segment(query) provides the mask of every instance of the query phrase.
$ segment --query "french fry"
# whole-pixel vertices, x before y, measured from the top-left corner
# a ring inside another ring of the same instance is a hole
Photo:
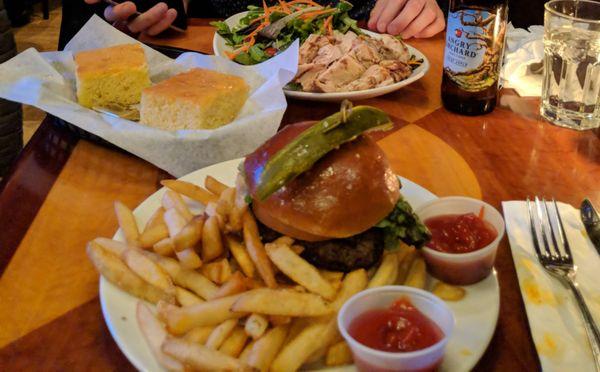
[[[256,221],[250,212],[248,211],[244,214],[243,221],[243,235],[246,248],[259,273],[266,285],[270,288],[275,288],[277,285],[274,275],[273,269],[265,251],[264,247],[261,241]]]
[[[236,327],[228,338],[224,342],[218,350],[224,353],[235,358],[241,353],[248,339],[248,336],[242,327]]]
[[[135,249],[126,249],[122,255],[122,259],[131,270],[147,282],[171,295],[175,296],[175,287],[171,278],[167,272],[153,261]]]
[[[185,268],[190,269],[196,269],[202,266],[202,261],[198,255],[193,248],[187,248],[183,250],[175,253],[178,259]]]
[[[371,288],[393,284],[396,280],[398,273],[398,268],[399,264],[398,259],[398,255],[394,252],[389,253],[384,253],[382,261],[373,277],[371,279],[368,285],[368,288]]]
[[[298,254],[296,255],[301,255],[305,248],[303,246],[296,244],[295,244],[290,247],[294,253]]]
[[[437,282],[434,286],[431,292],[435,295],[446,301],[458,301],[464,298],[466,294],[466,290],[464,288],[452,285],[442,282]]]
[[[205,188],[214,194],[220,196],[222,192],[224,192],[228,187],[228,186],[215,179],[215,178],[211,176],[207,176],[205,179]]]
[[[248,356],[249,356],[252,349],[255,344],[256,340],[251,340],[244,348],[239,356],[239,359],[242,363],[247,364],[248,364]]]
[[[207,262],[212,260],[220,256],[223,252],[223,244],[221,238],[221,234],[217,218],[214,216],[210,216],[206,221],[203,227],[202,238],[202,259]]]
[[[231,371],[242,371],[249,370],[240,361],[217,350],[213,350],[201,345],[189,342],[182,339],[173,338],[169,337],[162,345],[162,351],[195,370],[206,371],[220,371],[224,370]]]
[[[203,275],[215,283],[220,285],[226,282],[232,275],[232,271],[228,261],[226,258],[206,264],[200,269]]]
[[[309,293],[301,293],[296,291],[283,289],[277,289],[259,288],[242,293],[237,301],[231,307],[232,311],[238,312],[257,313],[271,315],[298,316],[318,316],[331,314],[333,310],[331,306],[324,301],[320,296]]]
[[[244,329],[247,334],[254,339],[260,338],[264,333],[268,327],[269,323],[268,319],[262,315],[254,313],[250,315],[246,320]]]
[[[174,244],[171,238],[167,237],[166,237],[153,245],[153,251],[162,256],[172,256],[174,253]]]
[[[143,231],[144,232],[147,230],[151,229],[158,225],[164,224],[163,216],[165,211],[165,209],[161,207],[158,207],[148,220],[145,225]]]
[[[255,342],[250,350],[244,360],[251,366],[263,372],[269,371],[271,364],[284,343],[290,326],[285,325],[276,327],[268,331],[264,336],[257,340]]]
[[[240,271],[235,271],[229,278],[219,289],[214,295],[213,299],[224,297],[243,292],[248,289],[247,286],[246,279]]]
[[[210,202],[205,208],[204,212],[207,217],[213,217],[217,219],[218,225],[220,230],[225,230],[226,228],[227,216],[224,210],[223,211],[217,202]]]
[[[404,285],[422,289],[425,288],[426,280],[426,267],[424,259],[421,257],[417,257],[411,266],[406,279]]]
[[[170,296],[160,289],[148,283],[142,279],[129,268],[118,256],[107,250],[93,241],[87,244],[87,255],[96,268],[106,279],[126,292],[155,304],[160,300],[165,299],[169,299]]]
[[[167,339],[167,333],[163,326],[144,303],[138,301],[136,309],[136,316],[138,324],[147,343],[160,365],[170,371],[184,371],[184,366],[181,362],[162,352],[161,347],[162,343]]]
[[[246,277],[250,278],[254,277],[255,268],[253,263],[248,253],[243,245],[234,237],[228,234],[225,239],[227,246],[230,251]]]
[[[196,343],[204,345],[208,339],[215,327],[213,326],[200,326],[192,329],[184,335],[184,339],[190,342]]]
[[[237,324],[237,319],[228,319],[223,322],[213,329],[206,342],[205,346],[211,349],[217,350],[222,344],[225,340],[233,331]]]
[[[204,299],[212,298],[219,288],[212,282],[201,274],[193,270],[187,269],[180,264],[177,260],[168,257],[164,257],[157,254],[146,251],[143,253],[146,255],[168,272],[175,284],[181,286],[190,290]]]
[[[131,247],[126,243],[102,237],[97,238],[92,241],[97,244],[119,257],[121,257],[124,252]]]
[[[230,310],[232,306],[239,298],[241,294],[208,301],[203,303],[191,306],[179,308],[172,308],[160,314],[167,324],[167,329],[172,333],[176,335],[181,335],[198,326],[207,326],[219,324],[228,319],[235,319],[245,316],[246,312],[238,312]]]
[[[135,246],[139,246],[139,232],[137,224],[134,216],[132,211],[125,205],[119,201],[115,201],[114,206],[119,225],[128,244]]]
[[[336,292],[328,281],[321,277],[319,271],[312,265],[296,254],[286,245],[275,242],[264,245],[265,249],[269,257],[276,267],[295,282],[301,285],[310,291],[330,300],[335,296]]]
[[[289,247],[289,246],[293,245],[294,241],[294,239],[288,236],[282,236],[271,242],[274,244],[285,245]]]
[[[292,318],[290,316],[276,315],[269,315],[268,318],[270,323],[275,326],[279,326],[288,324],[292,322]]]
[[[342,280],[344,276],[344,273],[342,272],[337,271],[319,270],[321,276],[325,279],[331,282],[331,281],[335,281]]]
[[[201,241],[202,237],[203,228],[205,220],[204,215],[194,216],[172,239],[174,244],[175,251],[181,251],[187,248],[193,248]]]
[[[296,370],[314,354],[325,348],[335,341],[338,334],[337,325],[337,320],[335,316],[328,316],[312,319],[309,324],[303,326],[300,332],[285,345],[271,365],[271,370],[275,372],[284,371]],[[336,311],[353,295],[366,288],[368,281],[367,273],[363,268],[352,272],[346,275],[341,288],[335,300],[331,303],[331,307]]]
[[[243,216],[248,209],[248,204],[246,199],[248,195],[248,189],[243,176],[239,175],[236,179],[235,196],[233,207],[229,216],[229,225],[231,230],[237,232],[242,230],[243,224]]]
[[[175,295],[178,303],[182,306],[189,306],[204,302],[206,302],[195,294],[188,290],[181,287],[175,287]]]
[[[169,236],[169,232],[166,224],[162,223],[163,224],[156,224],[153,226],[144,230],[139,238],[139,243],[142,248],[150,248],[163,239],[168,238]]]
[[[193,184],[185,181],[177,180],[163,180],[160,184],[166,187],[201,203],[206,206],[210,202],[215,202],[218,200],[217,196],[199,186]]]
[[[337,366],[341,365],[352,364],[353,360],[352,353],[349,347],[345,341],[341,341],[329,347],[326,355],[325,364],[328,366]]]
[[[218,205],[217,209],[223,213],[227,218],[228,221],[234,205],[235,197],[235,189],[227,187],[223,191],[220,195],[217,204]]]
[[[301,332],[282,348],[273,361],[270,367],[270,371],[277,372],[296,371],[314,352],[320,348],[321,343],[321,339],[328,330],[333,321],[316,320]]]
[[[186,220],[175,208],[166,210],[163,216],[165,224],[167,225],[170,237],[172,238],[176,236],[183,228],[187,224]]]
[[[408,247],[408,252],[404,254],[400,262],[396,284],[404,284],[410,268],[414,260],[417,256],[417,250],[413,247]]]
[[[165,210],[176,209],[183,218],[187,221],[192,220],[193,216],[187,205],[183,199],[180,194],[179,194],[174,191],[167,189],[163,195],[162,201],[162,205]]]

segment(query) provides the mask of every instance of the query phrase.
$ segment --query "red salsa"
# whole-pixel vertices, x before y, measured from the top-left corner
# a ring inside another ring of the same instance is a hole
[[[409,352],[423,349],[433,345],[443,338],[443,333],[437,325],[414,307],[408,298],[402,297],[394,302],[389,309],[376,309],[365,312],[353,320],[348,329],[350,335],[360,343],[371,348],[388,352]]]
[[[444,215],[428,218],[424,222],[432,234],[431,240],[427,244],[428,247],[441,252],[450,253],[466,253],[478,250],[490,244],[497,236],[497,232],[493,226],[489,223],[473,213],[455,214]]]

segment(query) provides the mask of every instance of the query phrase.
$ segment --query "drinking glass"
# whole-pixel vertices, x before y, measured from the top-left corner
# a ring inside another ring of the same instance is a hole
[[[582,130],[600,127],[600,2],[584,0],[553,0],[545,3],[544,38],[544,77],[542,93],[541,115],[554,124],[573,129]]]

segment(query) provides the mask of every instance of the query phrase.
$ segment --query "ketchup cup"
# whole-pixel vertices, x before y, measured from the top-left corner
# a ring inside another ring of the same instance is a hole
[[[353,354],[355,364],[360,371],[378,372],[399,371],[433,371],[442,361],[447,343],[453,330],[455,321],[452,312],[444,302],[433,294],[420,289],[403,286],[384,286],[361,291],[350,298],[342,307],[338,314],[337,320],[339,330],[349,346]],[[413,306],[438,326],[443,333],[443,337],[436,343],[424,349],[407,352],[390,352],[377,350],[361,344],[350,335],[348,330],[352,322],[360,315],[370,310],[386,308],[401,297],[407,297]]]
[[[466,253],[451,253],[441,252],[425,246],[421,250],[427,264],[428,272],[435,277],[447,283],[458,285],[470,285],[485,279],[493,270],[498,245],[504,234],[504,221],[501,214],[492,206],[480,200],[466,197],[443,197],[431,201],[421,206],[415,212],[423,222],[432,217],[453,214],[460,214],[473,213],[478,216],[483,207],[483,219],[494,227],[497,233],[496,238],[489,244],[477,250]]]

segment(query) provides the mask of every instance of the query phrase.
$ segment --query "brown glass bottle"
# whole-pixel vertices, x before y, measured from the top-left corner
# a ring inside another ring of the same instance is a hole
[[[450,0],[449,12],[447,23],[443,76],[441,89],[442,101],[445,108],[451,111],[466,115],[478,115],[487,113],[492,111],[496,104],[500,70],[502,62],[508,7],[508,0]]]

